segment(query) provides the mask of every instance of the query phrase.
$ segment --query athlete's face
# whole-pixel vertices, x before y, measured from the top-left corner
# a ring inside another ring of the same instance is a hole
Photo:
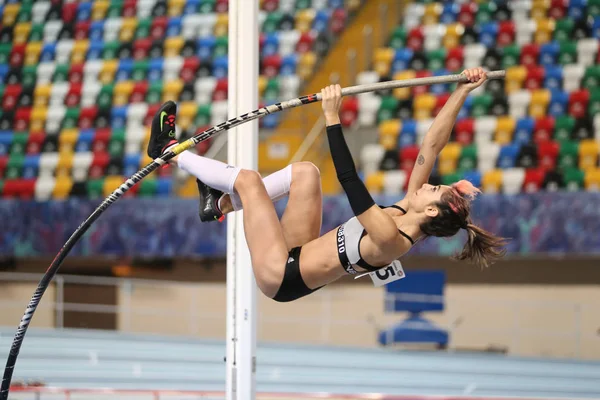
[[[434,186],[426,183],[420,188],[409,196],[409,208],[418,212],[425,212],[428,216],[433,216],[437,215],[437,210],[436,203],[440,202],[442,195],[451,189],[449,186],[441,185]]]

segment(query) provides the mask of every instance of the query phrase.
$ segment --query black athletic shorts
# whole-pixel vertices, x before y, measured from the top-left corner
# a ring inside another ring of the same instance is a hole
[[[278,291],[273,300],[280,302],[290,302],[312,293],[321,288],[312,289],[308,288],[302,278],[300,271],[299,261],[300,259],[301,247],[297,247],[290,250],[285,268],[284,278]]]

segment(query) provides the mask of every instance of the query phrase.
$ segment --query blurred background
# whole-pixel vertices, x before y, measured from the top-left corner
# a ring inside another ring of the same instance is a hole
[[[454,128],[451,142],[441,153],[430,182],[447,184],[467,178],[485,192],[474,204],[474,220],[488,230],[511,239],[507,258],[484,270],[448,258],[464,244],[464,236],[420,242],[402,261],[408,278],[377,289],[369,279],[344,279],[294,303],[279,304],[258,293],[257,387],[261,398],[379,398],[414,399],[424,395],[541,398],[600,398],[600,194],[600,52],[600,0],[427,1],[418,0],[260,0],[260,106],[316,92],[331,82],[347,86],[384,81],[459,73],[466,68],[507,69],[506,79],[489,82],[469,96]],[[157,0],[37,1],[2,1],[0,12],[0,356],[7,356],[15,329],[42,274],[67,238],[101,201],[127,178],[152,161],[146,154],[150,120],[164,100],[178,101],[178,138],[183,140],[227,119],[228,61],[228,7],[230,0]],[[222,398],[225,376],[226,291],[225,286],[226,223],[200,223],[195,178],[169,166],[150,175],[106,211],[73,250],[39,306],[17,364],[11,399]],[[380,204],[397,202],[404,192],[423,137],[454,85],[434,85],[345,97],[341,114],[346,136],[363,179]],[[259,169],[264,176],[294,161],[310,160],[320,168],[324,194],[324,233],[353,215],[338,184],[325,137],[320,105],[310,105],[260,118]],[[226,134],[201,143],[194,152],[226,161]],[[285,200],[275,205],[281,213]]]

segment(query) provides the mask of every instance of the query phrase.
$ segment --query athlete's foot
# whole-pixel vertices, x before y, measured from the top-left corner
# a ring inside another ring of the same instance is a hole
[[[166,101],[161,107],[152,119],[151,133],[147,151],[148,156],[154,159],[159,157],[170,147],[178,143],[175,137],[175,125],[177,106],[173,101]]]
[[[224,215],[219,206],[219,200],[224,197],[224,193],[208,186],[198,179],[196,180],[199,192],[199,216],[202,222],[219,221],[223,221]]]

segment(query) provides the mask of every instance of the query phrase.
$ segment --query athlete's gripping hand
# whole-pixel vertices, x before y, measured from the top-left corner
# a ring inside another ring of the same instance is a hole
[[[326,125],[329,126],[333,125],[340,124],[339,111],[341,104],[342,100],[342,96],[341,89],[340,85],[336,84],[337,85],[330,85],[326,87],[321,90],[322,100],[322,107],[326,121]]]
[[[459,83],[457,86],[457,90],[461,89],[470,92],[483,84],[487,79],[487,75],[485,71],[480,67],[463,70],[462,74],[465,75],[470,81],[463,83]]]

